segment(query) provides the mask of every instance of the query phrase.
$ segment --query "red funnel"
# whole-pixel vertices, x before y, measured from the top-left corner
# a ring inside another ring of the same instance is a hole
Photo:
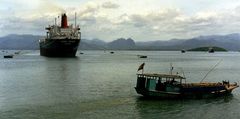
[[[61,28],[68,28],[67,17],[65,13],[62,15],[61,24]]]

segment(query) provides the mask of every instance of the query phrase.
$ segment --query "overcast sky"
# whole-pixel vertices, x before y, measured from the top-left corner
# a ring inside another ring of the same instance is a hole
[[[74,24],[74,13],[77,12],[77,23],[81,26],[82,37],[87,39],[98,38],[107,41],[111,41],[121,37],[126,38],[130,37],[137,41],[164,40],[168,40],[174,38],[189,38],[201,35],[223,34],[236,33],[240,32],[240,0],[0,0],[0,36],[4,36],[10,34],[26,34],[45,35],[45,27],[54,23],[54,18],[66,12],[70,23]]]

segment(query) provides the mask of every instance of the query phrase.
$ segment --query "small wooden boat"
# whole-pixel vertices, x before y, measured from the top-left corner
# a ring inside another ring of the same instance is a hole
[[[182,48],[181,53],[185,53],[186,51],[187,50],[183,49]]]
[[[18,51],[13,54],[20,54],[20,51]]]
[[[226,81],[215,83],[186,83],[186,81],[185,77],[179,76],[181,75],[164,74],[160,74],[152,73],[154,74],[148,73],[145,73],[141,74],[137,74],[137,83],[135,88],[137,93],[147,97],[171,98],[175,99],[182,98],[205,98],[219,96],[224,95],[231,94],[232,90],[238,87],[240,86],[236,83],[230,84],[230,83]]]
[[[139,58],[147,58],[147,56],[143,55],[138,55]]]
[[[214,53],[215,52],[213,48],[211,46],[208,51],[210,53]]]
[[[112,52],[111,50],[110,54],[114,54],[113,50]]]
[[[4,55],[4,58],[13,58],[13,55]]]

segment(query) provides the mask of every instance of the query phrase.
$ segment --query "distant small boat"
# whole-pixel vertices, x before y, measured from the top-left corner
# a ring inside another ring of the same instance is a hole
[[[147,56],[143,55],[138,55],[139,58],[147,58]]]
[[[4,58],[13,58],[13,55],[4,55]]]
[[[20,51],[16,52],[14,53],[16,54],[20,54]]]
[[[186,51],[187,50],[183,49],[182,48],[181,53],[185,53]]]
[[[211,46],[208,51],[210,53],[214,53],[214,50]]]
[[[109,53],[114,54],[113,50],[112,52]]]
[[[81,52],[80,52],[80,54],[85,54]]]

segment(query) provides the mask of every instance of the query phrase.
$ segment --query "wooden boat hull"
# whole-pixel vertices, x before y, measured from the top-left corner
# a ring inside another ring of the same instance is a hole
[[[174,92],[158,91],[154,90],[140,89],[135,87],[135,89],[137,93],[142,95],[146,97],[155,97],[165,99],[173,99],[188,98],[199,99],[204,98],[208,98],[224,96],[230,95],[233,89],[237,88],[239,86],[235,86],[233,87],[227,88],[220,90],[211,91],[207,90],[199,91],[194,90],[187,92]]]
[[[167,92],[159,91],[150,91],[143,89],[139,89],[135,87],[135,89],[137,93],[142,95],[146,97],[151,97],[166,98],[172,98],[170,99],[177,98],[181,98],[181,94],[179,93],[180,94]]]
[[[13,58],[13,55],[5,55],[4,58]]]
[[[231,94],[232,90],[240,86],[236,83],[230,84],[229,81],[226,81],[214,83],[210,82],[192,83],[182,83],[182,79],[184,79],[185,78],[179,75],[165,74],[159,74],[155,73],[151,74],[150,73],[146,73],[144,74],[138,74],[137,83],[135,88],[137,93],[147,97],[167,98],[168,99],[172,98],[176,99],[181,98],[206,98],[222,96]]]

